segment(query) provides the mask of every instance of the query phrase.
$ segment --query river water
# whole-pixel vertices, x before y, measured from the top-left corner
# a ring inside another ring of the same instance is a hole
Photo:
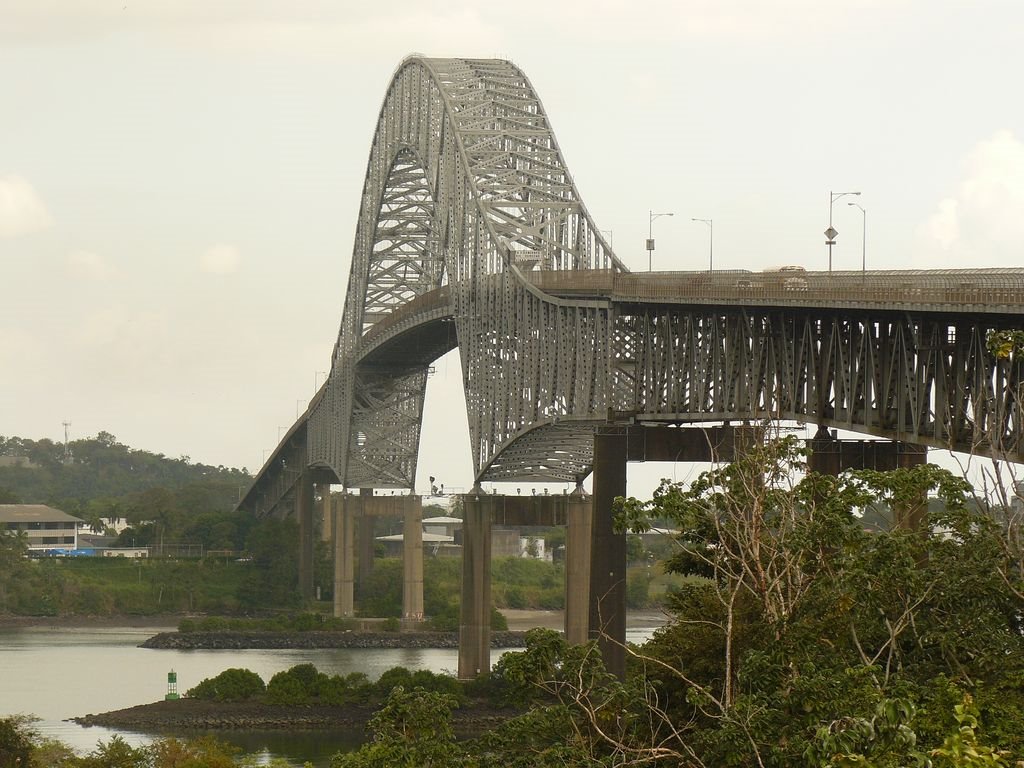
[[[152,736],[77,725],[67,718],[100,713],[161,700],[167,692],[167,673],[173,670],[177,675],[178,690],[181,694],[205,679],[233,667],[248,668],[268,681],[274,674],[298,664],[311,663],[328,675],[363,672],[373,681],[384,671],[394,666],[454,673],[458,666],[456,649],[201,650],[185,651],[144,649],[137,646],[162,628],[74,628],[28,627],[0,629],[0,717],[21,713],[41,718],[35,727],[45,736],[63,741],[83,754],[117,733],[136,746],[150,741]],[[217,737],[237,744],[246,752],[269,757],[284,757],[297,766],[308,760],[318,768],[327,768],[332,753],[353,747],[353,735],[343,733],[219,732]],[[629,630],[626,638],[641,643],[652,630]],[[492,664],[502,651],[492,651]]]

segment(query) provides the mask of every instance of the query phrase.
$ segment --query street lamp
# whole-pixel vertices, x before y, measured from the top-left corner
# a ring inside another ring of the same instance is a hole
[[[866,282],[866,210],[859,204],[855,202],[848,202],[848,206],[853,206],[861,210],[862,216],[862,283]]]
[[[828,246],[828,270],[831,274],[832,268],[832,247],[835,242],[835,238],[838,233],[832,226],[832,217],[833,205],[836,200],[847,195],[860,195],[860,191],[840,192],[838,193],[830,191],[829,218],[829,224],[828,228],[825,232],[826,238],[826,243]]]
[[[702,222],[708,225],[710,230],[709,241],[709,272],[713,271],[713,219],[692,218],[691,221]]]
[[[607,233],[608,237],[608,244],[610,248],[614,249],[613,230],[598,230],[603,234]]]
[[[652,271],[652,257],[655,246],[655,242],[653,238],[653,221],[658,218],[664,216],[674,216],[674,213],[654,213],[653,211],[649,211],[649,236],[646,242],[646,249],[648,250],[649,258],[649,272]]]

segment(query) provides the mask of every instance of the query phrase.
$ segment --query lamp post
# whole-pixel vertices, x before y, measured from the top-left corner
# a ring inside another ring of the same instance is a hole
[[[610,248],[614,249],[613,230],[598,230],[603,234],[607,233],[608,237],[608,244]]]
[[[855,202],[848,202],[848,206],[852,206],[858,208],[862,214],[862,283],[866,282],[866,210],[859,204]]]
[[[649,236],[646,242],[646,249],[648,250],[649,258],[649,272],[652,271],[652,257],[655,246],[655,242],[653,238],[653,221],[658,218],[664,216],[674,216],[674,213],[669,212],[665,213],[654,213],[653,211],[649,211]]]
[[[697,222],[702,222],[708,225],[710,230],[709,237],[709,272],[713,271],[713,219],[692,218],[691,220]]]
[[[829,217],[829,224],[828,228],[825,232],[827,238],[826,243],[828,246],[828,270],[831,274],[832,268],[832,247],[835,242],[835,238],[838,233],[832,226],[832,217],[833,205],[836,200],[847,195],[860,195],[860,191],[838,192],[830,192]]]

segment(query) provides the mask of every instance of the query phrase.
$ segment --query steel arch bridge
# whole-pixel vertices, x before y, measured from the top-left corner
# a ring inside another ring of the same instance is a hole
[[[665,424],[771,418],[812,422],[920,444],[947,447],[1024,461],[1024,435],[1020,412],[1022,365],[1019,357],[996,361],[984,348],[989,330],[1019,327],[1024,313],[1024,269],[854,273],[708,272],[631,274],[614,254],[583,204],[562,157],[542,104],[524,73],[508,61],[416,58],[403,60],[392,79],[379,113],[365,177],[342,320],[328,378],[258,474],[239,507],[259,514],[288,513],[302,475],[352,488],[414,488],[426,381],[431,363],[452,348],[460,352],[476,481],[581,481],[592,471],[594,430],[610,421]]]

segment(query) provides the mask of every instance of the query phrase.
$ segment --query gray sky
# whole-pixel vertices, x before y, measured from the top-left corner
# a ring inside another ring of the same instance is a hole
[[[525,70],[545,104],[564,155],[589,210],[628,266],[645,270],[648,210],[676,213],[655,222],[655,269],[706,269],[709,229],[692,217],[714,219],[715,267],[760,269],[790,263],[825,269],[829,191],[860,190],[867,215],[867,266],[893,268],[1021,265],[1024,246],[1024,102],[1017,93],[1024,66],[1024,4],[1017,0],[850,0],[841,4],[809,0],[553,0],[495,4],[453,0],[444,5],[400,0],[380,4],[311,0],[0,0],[0,435],[62,439],[65,419],[74,439],[106,430],[133,447],[254,471],[324,378],[341,316],[358,205],[376,115],[393,71],[406,54],[510,58]],[[431,473],[450,488],[470,485],[472,475],[457,356],[439,361],[429,387],[420,469],[421,491]],[[860,268],[862,218],[843,198],[834,207],[836,269]],[[647,467],[636,491],[653,476],[686,477],[690,467]]]

